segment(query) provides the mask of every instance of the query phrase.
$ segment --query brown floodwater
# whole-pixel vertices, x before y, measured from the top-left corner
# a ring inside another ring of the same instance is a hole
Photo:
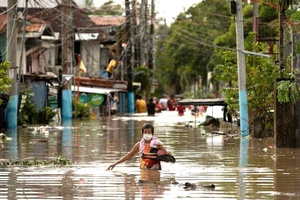
[[[142,199],[266,199],[287,200],[300,199],[300,149],[274,148],[274,139],[259,139],[232,137],[211,133],[215,131],[233,134],[238,134],[238,126],[222,123],[220,129],[216,130],[200,127],[194,127],[193,116],[178,117],[175,112],[164,112],[153,117],[149,117],[144,114],[138,114],[122,116],[102,117],[91,120],[76,120],[65,122],[63,126],[42,128],[36,131],[30,128],[24,128],[6,132],[13,140],[0,142],[0,157],[2,161],[7,160],[13,161],[34,158],[41,160],[53,157],[57,154],[61,154],[73,163],[67,166],[34,166],[28,167],[16,166],[1,167],[0,174],[0,199]],[[138,155],[124,163],[118,165],[111,171],[106,170],[108,166],[127,153],[135,143],[141,139],[141,127],[146,122],[153,122],[156,134],[176,159],[175,163],[162,162],[162,171],[139,170],[139,159]],[[187,182],[194,187],[185,187]],[[191,120],[191,127],[185,124]],[[213,184],[215,188],[207,187]]]

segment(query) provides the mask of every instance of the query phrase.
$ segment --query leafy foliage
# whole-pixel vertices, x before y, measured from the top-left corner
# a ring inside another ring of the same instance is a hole
[[[0,63],[0,94],[4,93],[8,93],[10,89],[12,81],[13,80],[9,78],[7,74],[8,71],[10,67],[10,63],[8,61],[4,61],[6,62]],[[2,102],[2,101],[0,98],[0,106]]]
[[[149,68],[148,68],[144,66],[139,66],[141,67],[136,67],[134,70],[134,76],[133,74],[134,80],[135,82],[139,82],[141,83],[141,87],[140,90],[142,91],[137,91],[138,93],[149,92],[150,88],[150,78],[151,74]]]
[[[277,97],[277,99],[279,103],[286,103],[290,102],[294,104],[295,104],[297,100],[299,100],[300,97],[299,86],[295,81],[294,79],[289,79],[291,80],[283,80],[276,83]]]
[[[73,118],[88,119],[89,119],[90,115],[90,104],[86,103],[83,103],[79,101],[76,101],[75,98],[72,101],[72,108],[73,114]]]
[[[50,107],[44,107],[40,110],[37,110],[35,103],[32,99],[33,95],[29,90],[25,90],[25,93],[22,95],[20,95],[21,99],[19,112],[18,115],[18,123],[19,125],[38,124],[48,124],[52,122],[53,118],[56,114],[56,112]]]
[[[214,55],[214,43],[215,38],[226,32],[230,25],[231,18],[229,8],[229,1],[224,2],[224,0],[205,0],[194,6],[189,8],[185,13],[178,14],[176,21],[172,24],[170,28],[161,27],[159,33],[162,39],[157,41],[156,62],[157,72],[156,76],[160,85],[164,85],[163,88],[171,88],[172,91],[166,91],[169,93],[181,93],[190,88],[191,85],[201,76],[204,84],[207,77],[207,65],[210,61],[210,57]]]
[[[254,126],[253,121],[255,118],[259,117],[263,118],[266,125],[266,129],[265,132],[266,136],[271,136],[273,133],[272,129],[273,120],[273,116],[270,112],[270,110],[274,109],[274,83],[275,79],[279,76],[279,68],[272,61],[272,60],[257,56],[250,55],[246,55],[245,60],[247,68],[246,69],[246,78],[247,82],[246,87],[248,95],[249,122],[250,126]],[[227,51],[223,53],[224,64],[216,67],[215,71],[217,74],[216,79],[222,82],[228,86],[221,89],[221,91],[225,93],[226,101],[229,105],[229,109],[235,111],[235,112],[239,110],[238,91],[239,93],[238,84],[238,72],[236,60],[236,53],[231,51]],[[259,43],[255,44],[253,42],[254,38],[254,34],[250,34],[245,43],[245,48],[249,51],[259,52],[263,52],[266,47]]]
[[[120,4],[115,4],[114,1],[110,0],[106,2],[99,8],[91,10],[93,11],[88,11],[88,14],[91,15],[96,15],[103,16],[108,15],[117,16],[121,16],[124,12],[124,10]]]
[[[30,124],[37,124],[38,122],[38,111],[36,106],[34,102],[32,99],[33,94],[28,90],[25,90],[25,94],[21,95],[20,96],[21,99],[19,112],[18,117],[18,123],[19,125]]]

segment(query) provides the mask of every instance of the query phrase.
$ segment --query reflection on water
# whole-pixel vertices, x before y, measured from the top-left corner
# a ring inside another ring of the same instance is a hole
[[[273,139],[242,139],[211,134],[214,130],[207,128],[186,127],[186,122],[193,121],[193,117],[180,117],[174,112],[164,112],[153,117],[149,117],[144,114],[136,114],[129,116],[115,116],[88,121],[73,120],[61,127],[53,127],[37,132],[32,129],[23,129],[6,132],[14,140],[10,141],[3,141],[0,145],[1,149],[0,154],[2,161],[6,159],[16,160],[32,157],[39,159],[44,159],[52,157],[56,154],[61,154],[72,161],[73,165],[64,167],[46,166],[22,167],[18,166],[2,167],[0,173],[0,199],[120,199],[227,199],[300,199],[299,189],[300,184],[299,149],[275,149]],[[146,122],[152,122],[155,126],[155,133],[176,158],[176,163],[168,163],[162,162],[162,171],[140,170],[138,155],[124,163],[118,165],[111,171],[107,171],[106,168],[130,150],[135,143],[141,139],[141,127]],[[220,130],[226,132],[238,132],[237,127],[222,123]],[[195,184],[195,188],[184,188],[186,182]],[[214,190],[205,187],[212,184],[216,185]]]

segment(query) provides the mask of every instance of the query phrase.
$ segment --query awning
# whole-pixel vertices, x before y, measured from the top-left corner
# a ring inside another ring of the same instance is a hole
[[[212,99],[184,99],[178,102],[181,105],[191,105],[200,106],[204,105],[211,106],[223,106],[227,105],[225,101],[225,98],[216,98]]]
[[[79,86],[79,92],[91,93],[100,94],[106,94],[112,92],[116,92],[123,91],[124,93],[124,90],[120,89],[108,88],[92,87]],[[73,85],[72,87],[72,91],[73,91],[77,92],[78,91],[78,87]]]

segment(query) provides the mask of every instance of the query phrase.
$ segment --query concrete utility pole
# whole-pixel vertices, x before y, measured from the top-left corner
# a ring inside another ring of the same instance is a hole
[[[247,91],[246,88],[246,68],[245,63],[244,44],[244,36],[243,21],[242,4],[242,0],[236,0],[236,32],[237,54],[238,73],[239,93],[239,99],[240,121],[240,135],[243,136],[248,136],[249,134],[249,130],[248,111]]]
[[[63,12],[62,19],[61,39],[62,47],[62,73],[65,74],[69,74],[71,73],[72,61],[72,39],[73,27],[71,27],[72,21],[73,16],[71,11],[72,7],[72,1],[70,0],[63,0],[62,3],[62,14]],[[62,86],[62,114],[61,112],[62,118],[63,123],[64,121],[72,119],[72,100],[71,81],[68,82]]]
[[[125,4],[126,20],[126,41],[128,42],[126,59],[126,63],[125,67],[127,68],[127,79],[128,83],[127,87],[128,93],[128,112],[130,113],[134,113],[134,100],[133,81],[133,77],[132,70],[133,72],[132,59],[132,47],[131,28],[131,17],[130,6],[130,2],[129,0],[125,0]]]
[[[8,0],[7,3],[7,36],[6,34],[7,40],[7,53],[6,58],[10,63],[9,77],[13,80],[12,85],[10,92],[10,101],[9,101],[6,109],[7,111],[7,128],[17,128],[18,98],[19,98],[18,91],[17,67],[17,34],[18,30],[17,9],[17,5],[18,1],[16,0]]]

